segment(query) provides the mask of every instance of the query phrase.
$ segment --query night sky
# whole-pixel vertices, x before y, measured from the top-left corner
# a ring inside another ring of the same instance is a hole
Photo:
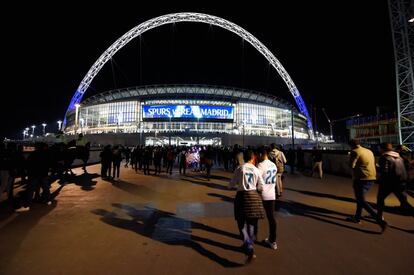
[[[222,17],[239,25],[254,35],[271,50],[287,70],[304,98],[309,110],[313,107],[317,108],[317,127],[328,133],[328,124],[320,110],[323,106],[333,120],[358,113],[374,115],[377,105],[392,113],[396,107],[393,48],[388,13],[387,1],[362,1],[350,0],[339,3],[322,1],[296,1],[290,4],[274,2],[275,9],[261,4],[228,8],[218,5],[209,7],[183,6],[167,7],[161,4],[156,8],[136,8],[137,3],[127,4],[118,1],[107,6],[65,4],[11,4],[1,10],[9,16],[2,16],[3,77],[0,137],[20,138],[25,127],[35,124],[41,133],[41,123],[46,122],[48,131],[57,130],[57,119],[62,119],[71,98],[83,77],[99,56],[118,38],[130,29],[150,18],[173,12],[202,12]],[[92,83],[84,98],[111,89],[132,86],[156,84],[205,84],[231,86],[262,91],[293,102],[286,86],[277,73],[254,48],[235,35],[218,27],[197,23],[178,23],[157,28],[143,34],[141,38],[132,41],[114,56],[112,63],[108,62]]]

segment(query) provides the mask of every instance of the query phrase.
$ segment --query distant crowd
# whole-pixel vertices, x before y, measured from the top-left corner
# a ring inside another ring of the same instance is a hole
[[[296,169],[301,172],[306,172],[304,151],[299,147],[295,150],[290,149],[285,151],[274,143],[269,146],[243,148],[237,145],[232,147],[194,146],[147,146],[139,145],[132,147],[117,145],[106,145],[100,153],[101,165],[101,176],[103,180],[115,181],[120,178],[121,165],[136,172],[142,170],[144,175],[159,175],[163,173],[171,176],[176,168],[181,176],[186,176],[189,169],[193,173],[200,173],[210,181],[212,167],[220,167],[227,171],[233,172],[233,177],[228,188],[237,190],[234,206],[235,216],[243,243],[242,248],[247,256],[246,262],[250,262],[256,258],[253,247],[258,231],[258,219],[267,218],[269,227],[269,237],[262,241],[270,248],[276,249],[276,220],[274,216],[275,201],[283,196],[283,182],[287,165],[292,174]],[[14,143],[0,143],[0,196],[6,191],[8,199],[17,212],[28,211],[34,201],[49,205],[54,203],[50,193],[50,184],[57,180],[63,183],[72,175],[72,164],[75,159],[83,159],[83,171],[87,173],[86,166],[89,156],[89,142],[80,134],[76,140],[69,142],[61,140],[52,145],[37,143],[33,152],[25,153],[22,146]],[[349,156],[349,165],[353,172],[353,188],[356,201],[356,213],[346,219],[350,222],[359,223],[364,208],[378,224],[383,232],[388,225],[383,215],[385,198],[392,193],[396,195],[404,211],[414,212],[407,199],[406,185],[413,180],[414,164],[411,151],[402,145],[394,149],[390,143],[383,143],[380,147],[380,156],[377,163],[372,151],[361,146],[355,139],[349,143],[351,150]],[[323,178],[322,164],[324,159],[322,150],[314,148],[311,153],[312,163],[309,175],[317,174],[319,178]],[[13,193],[16,178],[21,178],[21,183],[26,185],[26,193],[17,208]],[[376,210],[365,200],[365,196],[375,182],[379,184]]]

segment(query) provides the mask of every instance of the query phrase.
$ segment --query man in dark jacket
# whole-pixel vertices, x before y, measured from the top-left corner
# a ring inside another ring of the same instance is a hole
[[[393,151],[392,144],[388,143],[383,143],[380,145],[381,155],[379,159],[379,168],[380,176],[378,181],[379,185],[379,189],[377,199],[378,216],[382,218],[383,212],[385,198],[393,192],[400,202],[403,209],[409,211],[413,214],[413,207],[408,203],[406,195],[404,193],[405,188],[404,183],[407,177],[407,172],[403,160],[398,153]]]

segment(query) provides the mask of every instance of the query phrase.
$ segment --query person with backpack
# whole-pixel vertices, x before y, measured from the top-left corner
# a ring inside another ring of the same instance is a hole
[[[271,159],[275,164],[277,168],[276,183],[276,198],[278,198],[282,196],[283,189],[282,180],[282,176],[285,170],[285,165],[287,161],[285,156],[283,152],[279,150],[278,150],[277,146],[273,143],[271,145],[271,151],[270,156],[271,154]]]
[[[393,151],[392,144],[388,143],[382,143],[380,146],[381,156],[379,159],[379,170],[380,176],[378,180],[379,188],[377,198],[377,212],[380,217],[383,217],[384,202],[386,197],[393,192],[400,202],[403,209],[409,211],[413,215],[413,207],[408,203],[406,195],[404,193],[405,188],[404,184],[407,178],[407,172],[405,167],[403,158],[396,152]]]

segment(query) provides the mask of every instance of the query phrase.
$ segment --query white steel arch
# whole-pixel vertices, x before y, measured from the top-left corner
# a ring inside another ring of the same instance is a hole
[[[99,58],[93,65],[82,80],[70,103],[65,115],[65,125],[66,123],[66,114],[75,108],[75,104],[79,103],[94,78],[106,63],[119,50],[133,39],[145,32],[154,28],[167,24],[181,22],[196,22],[214,25],[225,29],[234,33],[248,42],[261,53],[276,70],[288,87],[290,92],[294,98],[301,113],[307,117],[307,124],[312,136],[312,122],[305,104],[296,86],[287,72],[276,57],[270,51],[270,50],[255,37],[243,28],[229,21],[222,18],[206,14],[198,13],[182,12],[184,13],[177,13],[169,14],[157,17],[144,22],[135,27],[126,33],[112,44]]]

